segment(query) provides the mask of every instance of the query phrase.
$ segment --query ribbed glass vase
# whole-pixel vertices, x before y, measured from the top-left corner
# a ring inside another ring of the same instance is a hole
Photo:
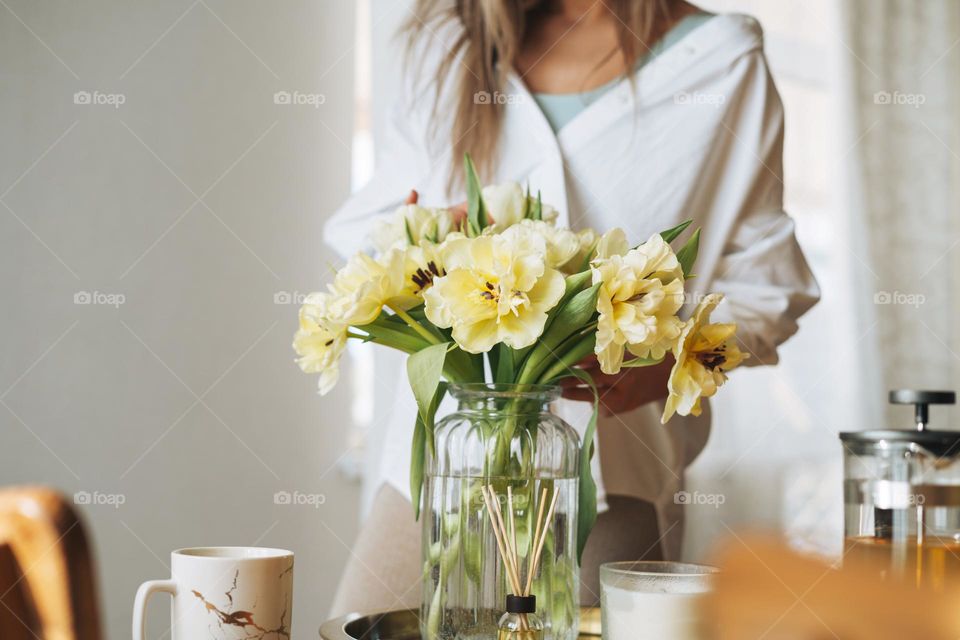
[[[495,536],[480,487],[492,484],[506,520],[508,516],[507,493],[511,489],[522,584],[526,582],[527,561],[533,552],[529,549],[542,488],[559,495],[532,591],[537,597],[537,612],[544,624],[546,639],[576,640],[578,624],[579,570],[576,551],[580,440],[577,431],[550,411],[550,403],[559,397],[559,388],[551,386],[468,384],[451,386],[450,391],[459,404],[458,410],[436,423],[434,443],[425,460],[424,500],[422,509],[424,578],[421,623],[422,638],[435,640],[495,638],[507,593],[512,593],[498,550]]]

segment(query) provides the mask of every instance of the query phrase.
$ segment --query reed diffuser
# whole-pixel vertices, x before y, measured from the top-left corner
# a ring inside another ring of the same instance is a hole
[[[528,547],[528,557],[522,558],[518,552],[512,488],[507,486],[508,521],[504,521],[499,499],[492,485],[481,488],[496,539],[499,552],[505,567],[512,593],[507,595],[505,605],[506,611],[499,622],[498,640],[543,640],[544,630],[542,622],[536,614],[536,597],[531,594],[532,581],[538,570],[542,553],[557,502],[558,493],[554,491],[545,515],[544,511],[548,501],[548,490],[543,487],[536,518],[534,535]],[[522,580],[522,570],[524,563],[526,567],[526,581]]]

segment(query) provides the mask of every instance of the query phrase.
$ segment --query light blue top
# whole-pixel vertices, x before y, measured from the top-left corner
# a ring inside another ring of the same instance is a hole
[[[616,78],[610,82],[594,89],[584,92],[556,94],[534,93],[533,97],[555,133],[557,132],[588,106],[596,101],[620,82],[622,78]],[[637,60],[636,69],[640,68],[652,59],[676,43],[689,33],[713,17],[711,13],[702,12],[689,15],[682,19],[675,25],[652,47],[650,52]]]

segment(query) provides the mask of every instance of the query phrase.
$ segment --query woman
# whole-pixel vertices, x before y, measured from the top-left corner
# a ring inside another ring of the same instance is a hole
[[[777,347],[797,330],[797,319],[818,300],[819,291],[793,235],[793,223],[782,209],[783,108],[764,61],[761,30],[753,18],[737,15],[711,15],[678,0],[419,0],[410,28],[413,69],[391,120],[374,179],[330,218],[325,240],[346,256],[361,248],[380,217],[403,202],[403,193],[432,205],[464,201],[459,158],[469,151],[478,162],[484,184],[511,180],[530,185],[561,212],[560,224],[608,229],[619,226],[637,243],[690,217],[704,232],[691,299],[708,290],[727,295],[714,319],[736,322],[751,365],[775,364]],[[606,377],[588,362],[604,398],[595,468],[602,512],[583,559],[581,600],[589,605],[598,601],[598,565],[609,560],[678,557],[682,530],[682,474],[707,442],[709,411],[699,418],[677,418],[666,427],[659,425],[670,362]],[[402,394],[404,407],[382,435],[371,515],[358,541],[334,605],[334,612],[416,606],[420,594],[419,529],[412,517],[407,485],[412,405]],[[567,401],[560,410],[573,425],[584,425],[589,404]],[[570,385],[564,395],[571,400],[588,400],[587,390]]]

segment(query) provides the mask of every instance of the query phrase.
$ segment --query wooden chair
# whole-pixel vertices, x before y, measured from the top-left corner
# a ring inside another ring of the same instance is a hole
[[[0,640],[101,640],[93,566],[86,536],[82,524],[72,506],[58,493],[42,487],[21,487],[0,490]]]
[[[791,551],[780,542],[767,538],[746,536],[730,542],[712,562],[721,568],[714,592],[706,599],[704,613],[712,633],[709,637],[718,640],[753,638],[803,640],[838,638],[845,640],[954,640],[960,637],[960,618],[957,614],[960,593],[956,588],[939,590],[921,589],[902,582],[880,581],[877,568],[861,565],[841,569]]]

